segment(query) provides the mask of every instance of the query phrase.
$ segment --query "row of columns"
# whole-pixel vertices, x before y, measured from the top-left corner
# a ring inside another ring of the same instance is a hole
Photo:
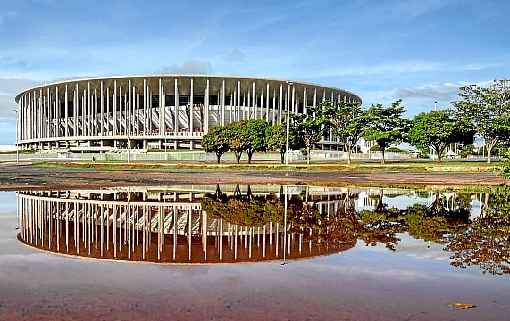
[[[18,127],[18,142],[60,138],[66,139],[79,137],[85,139],[92,137],[101,138],[124,136],[177,136],[183,130],[189,135],[207,133],[211,126],[223,126],[230,122],[251,118],[264,119],[273,124],[282,122],[289,113],[307,112],[310,102],[308,98],[312,94],[311,106],[316,106],[318,102],[327,100],[351,102],[357,98],[334,89],[302,86],[302,95],[296,96],[296,85],[280,83],[272,89],[269,82],[257,89],[255,81],[247,80],[252,84],[241,91],[241,80],[237,80],[234,87],[226,88],[226,79],[219,79],[219,92],[211,92],[211,78],[205,78],[204,103],[199,106],[195,103],[195,78],[189,78],[189,103],[182,107],[180,101],[179,78],[173,78],[174,106],[166,106],[165,99],[169,90],[168,78],[158,78],[158,85],[156,90],[150,87],[151,78],[144,78],[142,91],[132,81],[119,79],[72,82],[28,91],[18,97],[19,108]],[[159,97],[158,108],[153,105],[153,98],[156,93]],[[211,107],[210,98],[217,96],[217,105]],[[199,128],[194,125],[200,123]],[[302,111],[298,110],[302,105]]]

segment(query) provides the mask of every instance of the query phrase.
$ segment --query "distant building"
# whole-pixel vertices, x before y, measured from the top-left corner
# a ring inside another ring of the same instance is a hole
[[[244,119],[264,119],[272,124],[284,122],[289,113],[306,113],[308,108],[325,100],[361,103],[361,97],[341,89],[300,82],[260,78],[189,75],[148,75],[68,80],[35,87],[21,93],[15,98],[18,105],[18,145],[24,149],[60,149],[97,151],[127,148],[144,149],[172,147],[193,149],[201,147],[202,136],[211,128]],[[319,143],[324,147],[338,145],[337,141],[330,136]]]

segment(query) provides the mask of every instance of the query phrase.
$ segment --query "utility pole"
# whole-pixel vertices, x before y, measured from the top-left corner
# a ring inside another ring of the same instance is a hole
[[[292,85],[293,87],[293,83],[288,81],[287,82],[288,86],[287,93],[287,114],[286,133],[286,154],[285,152],[286,158],[285,156],[286,166],[290,165],[289,164],[289,139],[290,123],[290,119],[289,96],[289,92]]]

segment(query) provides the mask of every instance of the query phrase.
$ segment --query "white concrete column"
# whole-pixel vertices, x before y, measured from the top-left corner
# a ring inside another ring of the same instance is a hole
[[[295,86],[293,84],[292,89],[292,106],[291,110],[295,113],[297,113],[296,100],[295,90]]]
[[[148,111],[147,104],[148,100],[147,97],[148,93],[147,86],[147,80],[145,79],[144,78],[143,83],[144,92],[143,95],[144,99],[143,100],[143,120],[144,118],[143,125],[143,132],[145,137],[147,135],[148,127],[148,118],[147,109]]]
[[[78,82],[77,84],[76,82],[75,87],[73,94],[73,114],[74,124],[73,122],[74,128],[74,136],[78,136],[78,112],[79,106],[78,108],[79,102],[79,93]]]
[[[266,102],[265,106],[266,112],[266,116],[265,118],[266,122],[269,122],[269,115],[270,107],[269,109],[270,101],[270,92],[269,83],[266,83]]]
[[[90,82],[87,82],[87,99],[86,97],[87,105],[87,119],[86,117],[87,125],[87,132],[86,134],[90,136],[92,133],[92,112],[91,95]]]
[[[303,91],[303,112],[306,116],[307,112],[307,93],[306,86]]]
[[[82,115],[81,134],[82,136],[86,136],[87,135],[86,130],[86,113],[87,115],[86,108],[87,108],[86,101],[86,89],[84,89],[83,92],[81,99],[81,117]]]
[[[221,118],[220,125],[223,126],[225,125],[225,87],[225,81],[226,80],[222,79],[221,98]]]
[[[100,115],[101,119],[100,124],[101,128],[100,132],[101,136],[104,136],[104,132],[105,126],[107,123],[105,123],[104,110],[104,85],[103,81],[101,81],[100,86]]]
[[[94,88],[93,95],[91,98],[92,100],[91,109],[92,107],[92,135],[95,136],[98,134],[97,119],[97,92],[96,88]]]
[[[315,108],[316,107],[317,99],[317,90],[318,89],[314,88],[313,100],[313,104],[311,105]]]
[[[231,92],[230,96],[229,109],[229,123],[233,122],[232,121],[232,117],[233,113],[232,111],[233,107],[235,104],[234,102],[235,98],[235,91],[233,95]]]
[[[272,121],[272,125],[275,125],[276,117],[276,91],[277,90],[273,89],[272,106]]]
[[[164,125],[163,102],[163,94],[164,96],[163,87],[162,78],[159,78],[159,135],[164,135],[165,133]]]
[[[283,99],[283,86],[284,85],[280,84],[279,93],[279,119],[278,123],[281,123],[282,121]]]
[[[252,93],[253,100],[252,102],[253,112],[253,119],[257,119],[257,102],[256,89],[256,85],[255,80],[252,85],[253,86],[252,91],[253,95]]]
[[[117,135],[117,82],[118,81],[114,80],[113,99],[113,135]]]
[[[126,102],[126,127],[127,135],[132,135],[134,131],[133,124],[133,111],[132,113],[133,105],[133,89],[131,81],[132,80],[128,80],[128,89],[126,93],[128,98]]]
[[[209,125],[209,104],[210,86],[210,82],[208,78],[206,81],[205,100],[205,114],[204,118],[203,130],[204,134],[207,134],[208,133]]]
[[[106,135],[109,136],[111,135],[110,130],[110,98],[109,87],[106,87],[106,125],[105,123],[106,129]]]
[[[194,94],[194,90],[193,86],[194,86],[193,78],[190,78],[190,98],[189,102],[190,106],[189,125],[189,134],[191,135],[193,131],[193,117],[194,119],[193,110],[194,100],[193,98]]]
[[[243,98],[243,119],[250,119],[252,114],[252,107],[250,90],[248,90],[246,95]]]
[[[65,137],[67,137],[69,136],[68,123],[68,116],[69,118],[68,109],[68,86],[66,83],[65,87],[65,91],[64,98],[65,99],[64,106],[65,110],[64,112],[65,122],[64,120],[65,128]]]
[[[56,86],[55,91],[55,109],[56,127],[55,136],[58,137],[60,137],[60,115],[59,94],[59,90],[58,86]]]
[[[176,136],[179,130],[179,125],[180,101],[179,93],[178,80],[176,77],[174,80],[174,108],[175,112],[174,125],[174,133]]]
[[[240,82],[238,79],[237,86],[237,96],[236,105],[237,103],[235,110],[236,110],[236,114],[234,115],[235,119],[235,121],[239,121],[240,114],[239,110],[240,104],[241,91],[240,90]]]
[[[264,109],[264,101],[265,103],[264,96],[264,90],[261,90],[260,101],[260,111],[259,116],[260,114],[259,118],[262,119],[264,119],[263,115]]]

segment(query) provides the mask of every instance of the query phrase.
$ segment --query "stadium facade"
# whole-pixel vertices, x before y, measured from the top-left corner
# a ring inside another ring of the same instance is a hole
[[[302,82],[259,78],[196,75],[148,75],[78,79],[69,80],[33,87],[15,96],[18,106],[17,129],[17,145],[23,149],[41,150],[58,149],[96,151],[131,148],[140,149],[186,148],[190,149],[201,148],[202,136],[215,126],[223,126],[235,121],[246,119],[264,119],[272,124],[284,122],[290,113],[306,113],[310,106],[315,106],[325,100],[362,103],[360,97],[346,90]],[[337,143],[331,136],[323,138],[322,145],[333,145]]]

